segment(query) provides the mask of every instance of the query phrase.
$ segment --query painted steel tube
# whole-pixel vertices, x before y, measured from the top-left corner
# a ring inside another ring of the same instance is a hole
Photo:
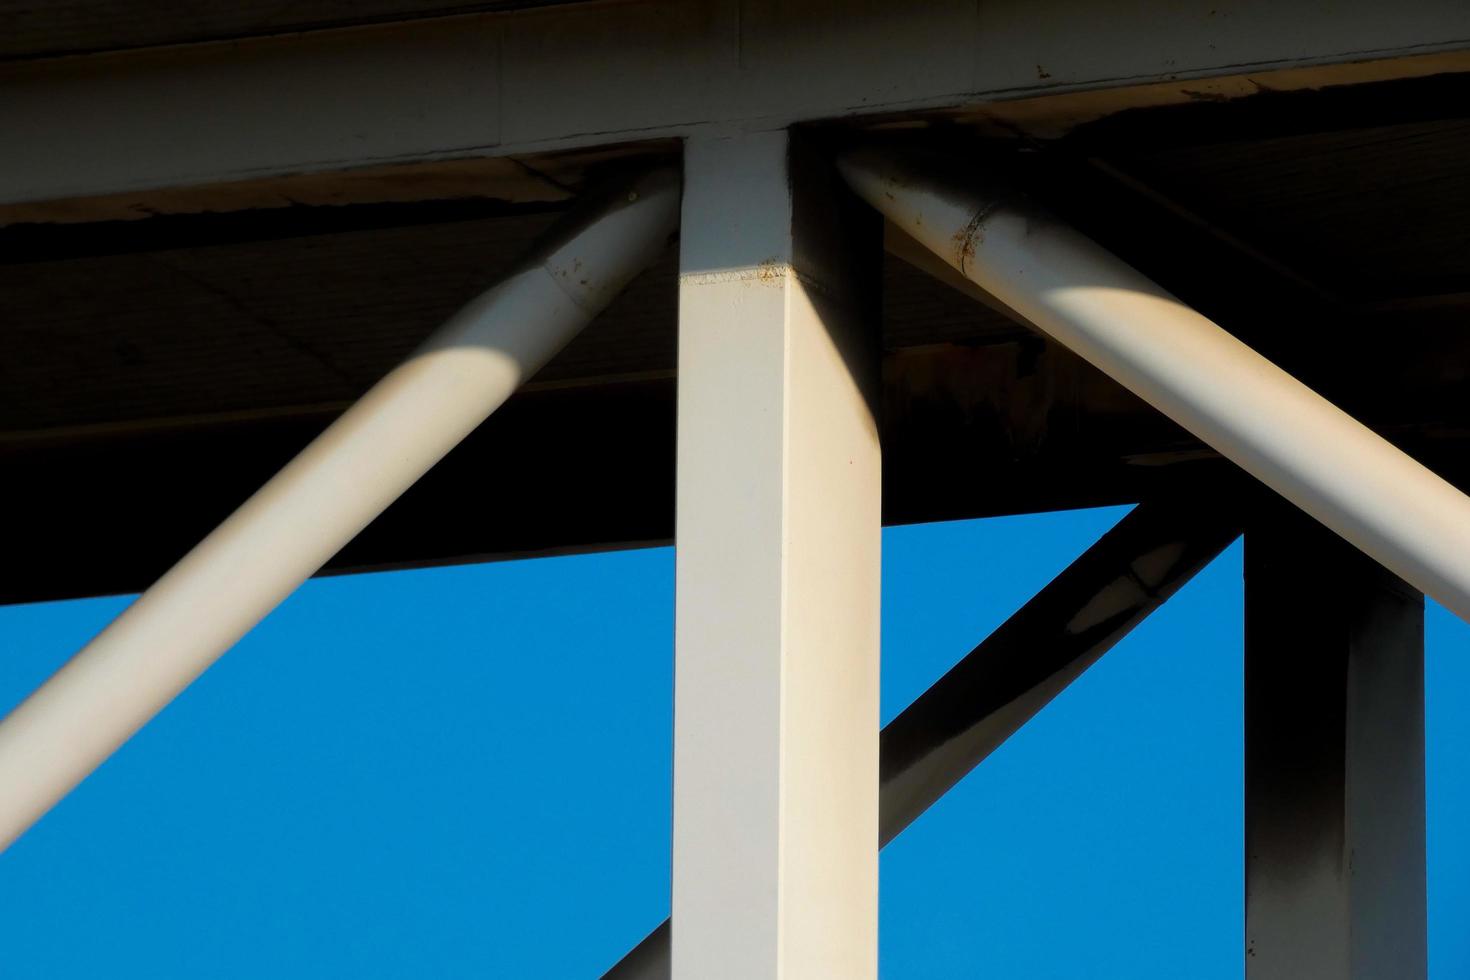
[[[1093,364],[1403,579],[1470,622],[1470,498],[1112,254],[1017,193],[936,157],[861,149],[842,156],[838,167],[855,191],[899,227],[1045,333]]]
[[[1238,537],[1244,521],[1234,509],[1201,505],[1194,498],[1148,501],[1138,506],[894,719],[881,732],[879,847],[885,846]],[[669,980],[671,925],[667,919],[604,975],[604,980]]]
[[[662,169],[631,182],[553,231],[519,269],[451,317],[419,350],[385,377],[0,723],[0,850],[11,843],[494,411],[662,251],[677,226],[680,192],[678,173]]]
[[[1222,497],[1203,503],[1196,497],[1162,499],[1141,503],[890,722],[881,732],[880,846],[884,847],[1240,536],[1245,519]]]

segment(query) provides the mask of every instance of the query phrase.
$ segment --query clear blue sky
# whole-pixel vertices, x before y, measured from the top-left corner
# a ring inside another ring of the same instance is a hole
[[[672,551],[660,550],[318,580],[305,587],[0,859],[0,979],[312,977],[595,977],[668,913],[671,704]],[[1241,978],[1241,575],[1238,543],[883,852],[880,956],[883,978]],[[1110,509],[887,530],[884,540],[884,720],[889,719],[1125,512]],[[1446,980],[1470,973],[1470,629],[1435,606],[1427,617],[1430,975]],[[0,710],[8,709],[126,604],[122,598],[0,608]]]

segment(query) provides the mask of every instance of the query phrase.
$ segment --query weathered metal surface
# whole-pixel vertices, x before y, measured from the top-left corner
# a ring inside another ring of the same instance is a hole
[[[332,225],[320,212],[363,204],[420,205],[426,217],[457,204],[468,214],[511,214],[528,206],[548,207],[569,202],[583,186],[601,179],[611,167],[647,167],[677,156],[679,144],[672,140],[642,140],[629,144],[610,144],[557,153],[462,157],[300,173],[159,188],[137,192],[0,204],[0,228],[34,225],[28,231],[61,249],[66,242],[86,244],[95,236],[109,242],[135,237],[138,243],[125,251],[143,251],[141,243],[169,236],[157,228],[168,225],[169,216],[206,215],[197,225],[226,224],[229,216],[245,211],[244,224],[301,225],[305,235],[313,225]],[[69,234],[67,224],[91,224],[82,234]],[[145,221],[150,227],[107,224]],[[437,220],[456,220],[442,215]]]
[[[849,151],[838,167],[858,194],[966,277],[1302,509],[1466,619],[1470,621],[1470,497],[1112,253],[1024,195],[990,169],[957,158],[873,148]]]
[[[0,438],[26,432],[261,410],[341,404],[407,352],[466,292],[487,284],[487,272],[536,234],[550,217],[486,200],[440,200],[418,204],[289,208],[231,215],[172,216],[78,227],[30,226],[0,231],[0,337],[11,355],[0,362]],[[1390,334],[1413,337],[1405,356],[1420,348],[1436,302],[1448,322],[1470,294],[1470,261],[1458,236],[1470,217],[1465,200],[1453,194],[1470,142],[1464,114],[1470,84],[1445,78],[1293,96],[1290,92],[1120,116],[1037,153],[1015,154],[1015,140],[980,147],[1032,179],[1032,191],[1052,203],[1071,188],[1093,214],[1067,215],[1165,285],[1260,348],[1296,345],[1301,368],[1329,374]],[[557,383],[673,371],[673,270],[670,264],[644,279],[541,378]],[[891,349],[946,343],[969,345],[1026,332],[890,262],[885,271],[885,346]],[[1262,282],[1278,267],[1310,274],[1311,308]],[[1421,389],[1443,393],[1436,413],[1466,400],[1445,371]],[[1394,234],[1400,212],[1415,215],[1415,235]],[[1260,260],[1212,239],[1218,234],[1245,243]],[[1282,137],[1305,118],[1318,131]],[[1360,374],[1382,356],[1340,367]],[[1343,243],[1380,242],[1377,252]],[[1327,270],[1314,256],[1333,254]],[[1109,174],[1133,174],[1125,185]]]
[[[996,104],[1051,93],[1161,84],[1174,102],[1197,98],[1197,79],[1245,75],[1269,87],[1313,86],[1322,78],[1270,76],[1268,72],[1326,66],[1357,65],[1357,79],[1384,77],[1374,60],[1464,50],[1470,37],[1470,8],[1455,0],[1423,0],[1390,6],[1368,0],[1338,3],[1328,18],[1309,0],[1214,0],[1162,5],[1138,0],[1101,7],[1078,0],[1034,3],[943,0],[916,16],[906,5],[853,0],[648,0],[570,6],[247,41],[20,63],[0,68],[0,131],[7,148],[0,203],[33,202],[460,157],[517,155],[738,127],[775,128],[794,122],[936,110],[990,113]]]

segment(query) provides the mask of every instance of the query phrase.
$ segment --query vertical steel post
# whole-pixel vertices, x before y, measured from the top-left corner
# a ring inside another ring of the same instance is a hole
[[[686,146],[680,280],[673,883],[673,976],[685,980],[876,976],[880,458],[873,404],[878,378],[875,267],[881,253],[880,227],[871,212],[849,206],[835,174],[782,131],[692,141]]]
[[[1254,523],[1246,534],[1246,968],[1248,980],[1423,980],[1427,973],[1426,940],[1422,595],[1300,514],[1277,512]]]
[[[1143,502],[887,725],[880,734],[880,798],[879,847],[885,846],[1155,609],[1159,607],[1240,534],[1240,520],[1232,509],[1191,495],[1186,499]],[[671,921],[666,920],[604,974],[604,980],[669,980]]]

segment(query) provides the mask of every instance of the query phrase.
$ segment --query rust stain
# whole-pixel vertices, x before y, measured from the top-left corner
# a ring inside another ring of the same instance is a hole
[[[767,284],[775,284],[784,279],[785,273],[784,263],[775,257],[761,261],[756,268],[756,277],[758,281]]]
[[[981,238],[980,224],[988,213],[984,208],[977,211],[965,225],[954,233],[951,240],[958,263],[958,270],[964,275],[973,257]]]

